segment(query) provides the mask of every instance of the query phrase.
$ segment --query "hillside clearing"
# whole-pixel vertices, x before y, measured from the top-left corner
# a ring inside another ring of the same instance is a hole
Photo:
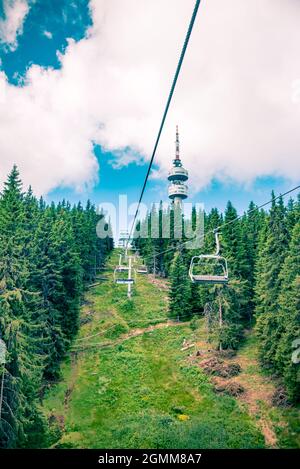
[[[82,326],[69,358],[62,367],[62,380],[47,391],[43,404],[43,408],[52,427],[52,447],[91,448],[238,448],[297,447],[299,440],[295,430],[299,413],[297,409],[274,409],[265,397],[273,388],[268,377],[262,376],[255,358],[255,339],[250,334],[238,355],[231,360],[240,362],[243,371],[235,379],[243,383],[246,393],[237,399],[230,396],[214,393],[214,379],[206,375],[198,365],[197,349],[210,355],[205,339],[204,322],[199,320],[199,329],[192,331],[188,323],[174,323],[167,320],[166,291],[146,276],[139,276],[132,301],[126,299],[125,288],[113,285],[111,271],[116,259],[114,255],[108,264],[106,274],[108,280],[94,287],[88,294],[86,303],[82,309]],[[195,343],[196,347],[182,350],[184,343]]]

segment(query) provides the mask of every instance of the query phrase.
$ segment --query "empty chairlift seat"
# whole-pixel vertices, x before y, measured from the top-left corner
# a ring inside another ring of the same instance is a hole
[[[142,274],[146,274],[148,273],[148,269],[146,265],[144,264],[138,264],[136,268],[136,272]]]
[[[133,277],[129,278],[128,276],[129,268],[126,266],[116,266],[115,270],[114,271],[114,282],[117,284],[132,284],[135,282],[135,278]],[[134,269],[132,269],[131,272],[134,273]]]
[[[120,255],[119,262],[119,264],[115,267],[114,272],[114,283],[121,285],[129,284],[133,284],[135,281],[135,276],[136,274],[134,269],[129,267],[129,265],[123,264],[122,263],[122,255]]]
[[[228,270],[228,266],[226,258],[219,255],[220,248],[218,234],[219,233],[215,232],[216,246],[216,254],[194,256],[191,261],[189,271],[189,275],[193,283],[204,284],[226,284],[229,279]]]

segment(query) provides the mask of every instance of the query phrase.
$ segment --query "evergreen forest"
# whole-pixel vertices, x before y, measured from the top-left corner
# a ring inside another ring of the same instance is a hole
[[[1,384],[0,409],[0,448],[113,448],[118,447],[175,448],[234,448],[299,447],[299,404],[300,390],[299,367],[300,307],[300,197],[287,201],[273,193],[270,205],[263,210],[251,202],[247,211],[241,216],[229,201],[223,214],[215,208],[208,213],[192,211],[191,219],[185,220],[172,204],[166,211],[162,203],[136,224],[135,238],[128,252],[115,248],[109,220],[104,220],[108,235],[103,240],[97,236],[97,223],[105,218],[92,203],[72,205],[66,201],[49,204],[35,197],[31,188],[24,192],[17,166],[13,168],[4,185],[0,200],[0,358]],[[216,228],[220,239],[220,255],[227,260],[229,281],[224,284],[200,285],[191,281],[189,269],[192,257],[216,252]],[[127,298],[124,286],[115,283],[113,274],[121,254],[125,266],[130,256],[137,272],[136,262],[145,266],[136,277],[131,298]],[[226,367],[241,374],[241,381],[225,382],[221,360],[233,356],[237,361]],[[188,250],[188,232],[203,240],[201,245]],[[280,400],[265,408],[264,398],[273,394]],[[170,237],[164,236],[163,226],[170,224]],[[204,219],[204,234],[200,235],[198,222]],[[246,397],[239,401],[244,386]],[[178,231],[182,230],[183,238],[178,240]]]

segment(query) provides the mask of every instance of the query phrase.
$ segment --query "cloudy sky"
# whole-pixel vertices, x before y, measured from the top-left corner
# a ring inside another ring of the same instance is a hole
[[[25,184],[31,184],[37,194],[43,194],[50,200],[65,196],[72,200],[92,198],[96,203],[115,199],[118,193],[128,193],[132,201],[138,197],[184,37],[195,0],[0,0],[0,184],[14,163],[18,164]],[[300,1],[294,0],[203,0],[178,85],[158,150],[155,167],[145,200],[155,200],[166,197],[166,174],[174,154],[174,137],[176,123],[180,126],[182,158],[185,166],[190,171],[191,200],[223,208],[229,197],[239,209],[245,208],[251,198],[258,202],[266,200],[272,187],[279,193],[300,180],[300,55]]]

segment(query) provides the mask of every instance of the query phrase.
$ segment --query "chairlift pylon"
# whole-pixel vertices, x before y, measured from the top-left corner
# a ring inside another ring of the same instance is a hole
[[[215,254],[194,256],[191,260],[189,271],[189,275],[193,283],[204,284],[226,284],[228,281],[228,266],[226,258],[219,255],[220,250],[219,235],[218,230],[213,233],[215,234],[216,250]],[[210,273],[206,272],[210,269]]]

